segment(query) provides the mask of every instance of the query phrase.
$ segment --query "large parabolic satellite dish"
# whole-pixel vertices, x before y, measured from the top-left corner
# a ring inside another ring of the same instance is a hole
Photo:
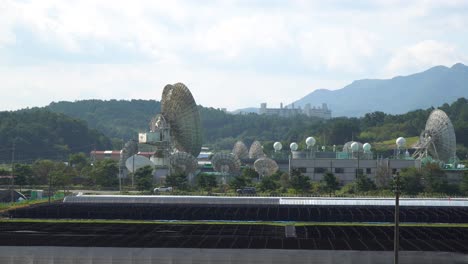
[[[418,143],[415,145],[416,151],[412,156],[416,158],[423,158],[429,154],[433,158],[447,163],[456,158],[456,138],[454,128],[451,121],[444,111],[437,109],[432,111],[426,123],[425,129],[421,134]]]
[[[183,83],[177,83],[173,85],[166,85],[163,91],[161,103],[161,113],[169,124],[170,125],[172,141],[174,146],[178,151],[188,153],[196,157],[198,156],[201,150],[202,140],[200,115],[194,99],[188,88]]]

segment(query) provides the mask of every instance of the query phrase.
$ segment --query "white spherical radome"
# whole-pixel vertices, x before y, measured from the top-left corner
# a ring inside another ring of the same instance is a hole
[[[278,151],[282,149],[282,145],[281,142],[275,142],[273,145],[274,150]]]
[[[357,152],[359,149],[359,143],[355,142],[354,141],[351,145],[351,149],[353,152]]]
[[[309,147],[311,147],[315,145],[316,141],[314,137],[308,137],[306,140],[306,145]]]
[[[363,145],[363,148],[365,152],[369,152],[370,151],[372,146],[370,145],[372,144],[366,143]]]
[[[406,144],[406,139],[403,137],[399,137],[398,139],[397,137],[396,144],[398,147],[404,147]]]
[[[294,142],[290,144],[290,148],[292,151],[296,151],[298,148],[298,144]]]

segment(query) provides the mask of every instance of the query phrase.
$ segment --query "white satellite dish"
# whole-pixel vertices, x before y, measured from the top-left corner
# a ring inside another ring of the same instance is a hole
[[[133,173],[139,169],[144,167],[147,166],[154,166],[154,163],[149,159],[143,156],[139,155],[133,155],[126,160],[125,165],[128,170],[129,171]]]

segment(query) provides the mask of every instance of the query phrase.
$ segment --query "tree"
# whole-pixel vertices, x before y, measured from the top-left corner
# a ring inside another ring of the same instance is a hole
[[[142,191],[151,191],[151,190],[153,186],[153,168],[150,166],[144,166],[146,167],[139,168],[134,174],[136,186],[137,190]]]
[[[460,192],[465,195],[468,195],[468,171],[465,171],[465,172],[463,176],[462,181],[460,185]]]
[[[216,176],[212,174],[211,174],[202,173],[197,176],[196,181],[197,185],[202,189],[208,191],[206,192],[211,192],[211,190],[217,186],[217,183]]]
[[[271,176],[266,176],[262,178],[260,183],[259,185],[259,189],[264,192],[267,191],[273,191],[277,190],[280,186],[280,184],[275,180],[273,175]]]
[[[425,192],[432,193],[445,193],[449,191],[449,187],[447,179],[445,174],[438,164],[432,163],[427,163],[422,169],[422,174],[424,178],[425,182]]]
[[[358,174],[355,183],[356,191],[359,192],[366,192],[377,189],[375,184],[371,179],[366,176],[362,174]]]
[[[286,189],[290,187],[290,178],[288,173],[282,173],[280,177],[279,183],[280,181],[281,188]]]
[[[339,189],[339,182],[335,175],[333,173],[329,172],[328,172],[326,173],[325,173],[322,181],[322,185],[324,190],[331,195],[332,194],[338,189]]]
[[[292,188],[298,192],[303,193],[307,192],[310,188],[310,178],[301,174],[299,170],[295,169],[293,169],[291,173],[291,178],[290,183]]]
[[[103,160],[99,161],[94,164],[91,173],[91,177],[94,183],[99,186],[106,187],[113,187],[118,185],[118,167],[116,162],[112,160],[108,159]]]
[[[406,194],[415,195],[423,191],[424,187],[421,182],[422,175],[420,171],[416,168],[404,168],[400,173],[401,188],[402,192]]]
[[[81,172],[82,169],[89,164],[89,161],[87,157],[84,153],[80,152],[81,153],[71,154],[69,156],[69,165],[77,170],[77,172]]]
[[[188,188],[188,179],[186,175],[182,173],[172,173],[174,174],[167,175],[166,178],[165,182],[167,186],[172,186],[170,187],[176,188],[182,190],[187,190]]]
[[[20,191],[22,187],[22,186],[27,184],[31,185],[32,181],[33,171],[31,166],[27,164],[15,164],[15,184],[20,186]]]
[[[242,175],[238,175],[238,176],[233,177],[229,184],[233,189],[239,189],[248,186],[252,184],[252,179]]]
[[[38,184],[44,184],[49,183],[50,178],[49,180],[50,173],[54,170],[55,166],[54,162],[50,160],[38,160],[32,164],[32,169],[35,176],[34,182]]]
[[[242,176],[246,178],[254,179],[258,179],[259,177],[259,175],[254,169],[250,168],[247,167],[242,170]]]

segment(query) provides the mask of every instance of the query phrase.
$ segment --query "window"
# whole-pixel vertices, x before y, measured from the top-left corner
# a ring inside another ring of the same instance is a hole
[[[314,168],[314,173],[324,173],[328,170],[326,168]]]
[[[335,173],[344,173],[344,168],[336,168],[334,169]]]
[[[371,168],[366,168],[366,174],[371,174]]]

